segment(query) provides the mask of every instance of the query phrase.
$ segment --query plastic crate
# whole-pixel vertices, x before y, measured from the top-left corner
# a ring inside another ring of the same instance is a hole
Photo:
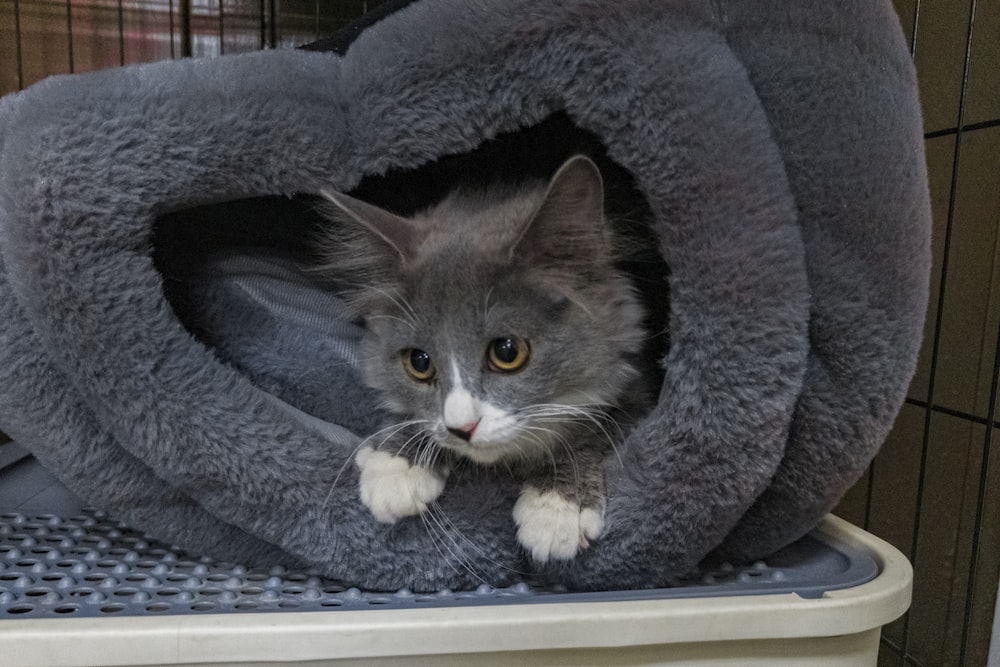
[[[605,665],[857,666],[876,664],[881,626],[899,617],[909,605],[912,571],[906,559],[890,545],[832,516],[812,534],[764,562],[701,573],[684,586],[657,590],[575,593],[524,583],[500,590],[484,585],[473,591],[442,591],[428,596],[404,590],[393,594],[360,591],[308,572],[252,571],[238,565],[189,556],[120,525],[97,512],[88,511],[31,459],[22,459],[0,471],[0,641],[4,665],[206,665],[210,664]]]

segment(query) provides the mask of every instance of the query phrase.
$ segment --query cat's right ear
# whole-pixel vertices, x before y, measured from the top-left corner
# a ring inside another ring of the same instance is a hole
[[[408,263],[414,256],[422,238],[420,231],[411,221],[381,208],[354,198],[342,193],[327,190],[323,190],[319,193],[334,206],[328,217],[342,220],[344,216],[366,230],[377,244],[383,244],[382,251],[391,251],[402,264]]]

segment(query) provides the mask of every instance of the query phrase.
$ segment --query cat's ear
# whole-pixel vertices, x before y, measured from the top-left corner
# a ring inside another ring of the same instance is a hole
[[[414,257],[416,249],[422,239],[419,229],[409,220],[379,207],[338,192],[324,190],[319,193],[335,207],[334,213],[339,211],[342,215],[330,215],[331,218],[340,218],[344,216],[368,231],[376,242],[383,245],[382,251],[391,250],[401,263],[406,263]]]
[[[605,226],[603,182],[599,169],[590,159],[581,154],[568,159],[557,171],[550,181],[541,204],[524,228],[511,250],[511,256],[525,259],[533,266],[563,274],[586,275],[598,265],[606,265],[610,260],[609,242]]]

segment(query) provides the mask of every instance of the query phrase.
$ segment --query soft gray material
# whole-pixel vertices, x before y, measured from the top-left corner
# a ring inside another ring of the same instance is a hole
[[[503,476],[473,475],[451,480],[433,524],[410,519],[390,528],[374,522],[360,503],[351,453],[372,412],[349,367],[351,330],[343,321],[320,333],[281,299],[254,299],[222,270],[205,278],[204,309],[224,325],[196,341],[167,302],[151,254],[155,216],[197,205],[261,195],[353,188],[364,175],[414,168],[565,110],[577,125],[598,135],[612,159],[631,173],[649,205],[671,274],[669,354],[659,403],[608,463],[609,500],[605,535],[575,560],[547,570],[571,587],[634,587],[668,583],[710,553],[739,558],[761,557],[807,532],[862,472],[888,432],[913,370],[925,306],[929,258],[929,212],[915,76],[889,1],[707,2],[491,1],[419,0],[364,31],[346,54],[268,52],[209,60],[168,62],[52,79],[0,101],[0,427],[30,449],[74,491],[129,523],[194,551],[251,563],[300,561],[353,584],[376,588],[462,586],[509,583],[531,567],[515,542],[510,513],[517,487]],[[293,293],[299,277],[278,259],[274,275]],[[313,287],[302,284],[305,296],[286,303],[315,307]],[[297,409],[346,427],[323,428]]]

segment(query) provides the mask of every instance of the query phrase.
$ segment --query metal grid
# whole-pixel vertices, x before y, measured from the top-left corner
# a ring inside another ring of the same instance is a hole
[[[272,48],[293,48],[329,35],[379,4],[381,0],[340,0],[325,2],[318,0],[0,0],[0,94],[17,91],[49,75],[82,72],[135,63],[182,57],[202,57]]]

